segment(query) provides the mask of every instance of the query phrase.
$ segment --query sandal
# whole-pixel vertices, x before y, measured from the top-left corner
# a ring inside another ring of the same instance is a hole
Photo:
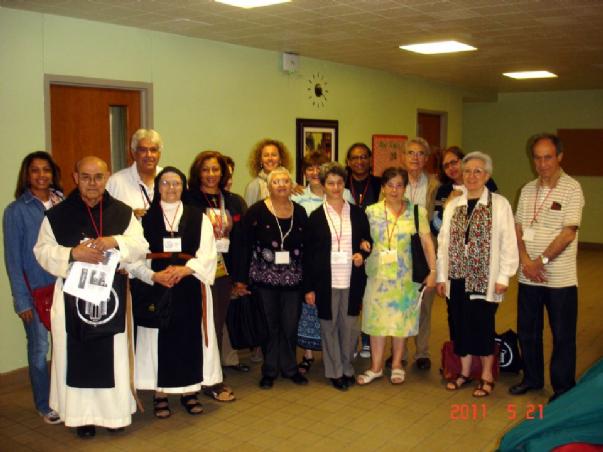
[[[216,401],[221,402],[231,402],[235,400],[235,397],[232,389],[223,383],[219,383],[212,386],[202,386],[202,390],[203,394],[211,398]]]
[[[304,356],[301,361],[298,365],[298,371],[302,374],[309,372],[314,361],[314,358],[308,358]]]
[[[472,380],[469,376],[465,376],[459,373],[456,377],[456,378],[449,380],[446,385],[446,389],[450,391],[454,391],[460,389],[465,386],[471,383],[473,381]],[[461,380],[460,384],[459,380]]]
[[[398,368],[396,369],[392,369],[390,377],[390,382],[395,385],[397,385],[402,384],[405,380],[405,372],[402,368]]]
[[[483,379],[482,378],[480,382],[473,392],[473,397],[480,398],[489,396],[492,392],[496,384],[492,381],[488,381]],[[491,388],[488,390],[485,388],[487,387]]]
[[[383,370],[378,371],[380,372],[375,372],[369,369],[364,372],[364,373],[359,375],[356,380],[359,385],[365,385],[370,383],[374,380],[383,376]]]
[[[192,394],[188,395],[182,395],[180,398],[181,405],[183,406],[190,415],[198,415],[203,412],[203,408],[201,404],[198,400],[196,394]]]
[[[154,415],[159,419],[166,419],[170,417],[172,413],[169,407],[168,397],[154,397],[153,400]]]

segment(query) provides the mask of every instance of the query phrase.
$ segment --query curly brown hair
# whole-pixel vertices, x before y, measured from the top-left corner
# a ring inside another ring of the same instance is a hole
[[[262,168],[261,161],[261,157],[262,151],[266,146],[271,145],[275,146],[279,150],[280,165],[291,171],[292,170],[290,153],[284,143],[275,139],[265,138],[260,141],[253,147],[248,160],[248,168],[252,177],[256,178]]]
[[[219,184],[219,188],[222,190],[226,184],[230,176],[230,172],[227,166],[224,156],[218,151],[207,150],[199,153],[195,158],[191,165],[189,172],[189,188],[191,192],[197,192],[201,190],[201,169],[205,161],[212,158],[216,158],[221,169],[221,178]]]

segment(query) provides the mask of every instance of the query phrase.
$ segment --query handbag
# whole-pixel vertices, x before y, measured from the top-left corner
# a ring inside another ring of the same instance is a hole
[[[412,280],[416,283],[422,284],[427,276],[429,275],[430,271],[423,249],[419,233],[418,216],[419,216],[418,209],[418,205],[415,204],[414,209],[414,215],[415,232],[411,237],[412,272]]]
[[[54,288],[55,284],[53,283],[47,286],[37,288],[32,290],[27,277],[25,273],[23,273],[24,279],[27,287],[32,297],[35,309],[41,322],[49,332],[51,329],[50,313],[53,301]]]
[[[238,350],[256,347],[264,344],[268,338],[268,332],[266,318],[261,304],[252,290],[251,294],[230,300],[226,319],[226,323],[232,348]]]
[[[517,333],[510,329],[500,335],[496,335],[495,340],[499,346],[500,350],[500,370],[504,372],[510,372],[517,373],[525,367],[520,352]]]
[[[452,341],[445,341],[442,347],[441,354],[441,371],[442,375],[445,380],[451,380],[457,378],[461,373],[461,361],[459,356],[454,353],[454,345]],[[477,380],[481,379],[482,367],[480,358],[473,355],[469,377]],[[498,378],[500,367],[499,363],[500,353],[499,344],[496,342],[494,354],[494,361],[492,369],[493,378],[496,380]]]
[[[136,279],[132,279],[130,285],[131,285],[132,301],[134,321],[137,326],[141,326],[149,328],[156,328],[164,330],[169,328],[173,310],[172,297],[172,289],[156,284],[152,286]]]

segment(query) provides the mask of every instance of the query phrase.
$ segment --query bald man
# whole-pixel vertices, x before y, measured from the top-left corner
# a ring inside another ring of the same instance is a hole
[[[109,176],[107,164],[103,160],[92,156],[83,158],[77,163],[73,177],[77,187],[64,201],[46,212],[33,253],[42,267],[57,278],[51,315],[53,346],[51,377],[50,405],[60,416],[67,427],[76,427],[78,436],[86,439],[95,435],[95,425],[118,431],[131,423],[131,414],[137,409],[130,388],[130,370],[126,326],[127,275],[116,272],[109,300],[97,307],[85,300],[76,298],[63,292],[63,285],[74,261],[97,264],[103,261],[108,250],[117,249],[120,254],[120,265],[136,261],[143,257],[148,245],[144,237],[142,228],[134,216],[131,208],[110,196],[104,189]],[[94,271],[89,276],[82,271],[82,280],[92,279]]]

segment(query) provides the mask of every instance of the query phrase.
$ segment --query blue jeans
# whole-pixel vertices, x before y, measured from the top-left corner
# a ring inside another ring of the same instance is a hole
[[[32,309],[33,314],[33,318],[30,323],[23,322],[25,328],[27,339],[27,344],[29,372],[35,406],[38,411],[44,415],[51,411],[49,405],[49,392],[50,380],[47,361],[47,354],[49,345],[48,338],[48,331],[41,322],[35,309]]]

